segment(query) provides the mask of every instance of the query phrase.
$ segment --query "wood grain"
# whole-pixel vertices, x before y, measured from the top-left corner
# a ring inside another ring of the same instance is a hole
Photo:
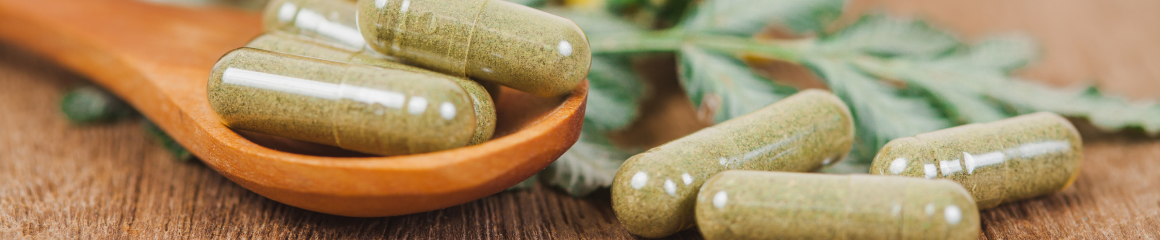
[[[285,146],[259,145],[226,128],[207,102],[206,86],[211,66],[226,52],[239,47],[260,32],[258,14],[222,8],[184,8],[130,0],[94,0],[75,2],[0,0],[0,38],[28,49],[86,76],[124,99],[207,165],[234,182],[265,197],[297,207],[336,215],[366,217],[391,216],[421,212],[462,204],[502,191],[543,169],[567,150],[579,138],[587,97],[587,81],[582,81],[570,94],[556,98],[541,98],[506,88],[496,102],[496,137],[480,144],[428,153],[392,156],[336,157],[297,154],[276,149],[301,148],[311,145]]]
[[[538,186],[529,191],[501,193],[466,204],[430,212],[386,218],[347,218],[311,212],[272,201],[246,190],[199,163],[177,163],[142,131],[139,122],[131,121],[108,125],[74,126],[67,123],[56,107],[62,90],[87,81],[45,59],[9,45],[0,45],[0,238],[199,238],[288,238],[299,239],[355,238],[481,239],[544,238],[575,239],[633,239],[615,220],[606,190],[584,199],[574,199],[554,189]],[[1027,0],[1021,1],[889,0],[881,1],[856,1],[853,8],[859,11],[881,7],[893,13],[918,13],[973,40],[991,33],[1026,30],[1044,44],[1044,61],[1026,70],[1024,76],[1060,86],[1088,82],[1137,99],[1160,99],[1160,22],[1157,3],[1140,1],[1069,1]],[[1124,136],[1085,136],[1085,158],[1080,177],[1072,187],[1064,192],[983,211],[983,239],[1160,239],[1160,145],[1159,139]],[[673,236],[678,239],[700,239],[695,229]]]

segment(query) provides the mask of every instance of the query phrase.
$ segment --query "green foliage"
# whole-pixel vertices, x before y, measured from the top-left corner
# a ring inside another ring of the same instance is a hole
[[[607,186],[618,162],[630,153],[616,148],[602,137],[609,131],[618,129],[635,120],[639,99],[633,84],[628,91],[614,87],[627,82],[640,83],[624,62],[617,63],[601,58],[612,56],[622,60],[641,53],[677,53],[680,81],[694,105],[712,108],[716,122],[743,115],[792,93],[793,89],[755,75],[737,56],[753,56],[800,64],[810,68],[850,107],[857,125],[857,142],[849,160],[826,172],[863,172],[878,149],[890,140],[964,124],[989,122],[1028,113],[1048,111],[1071,117],[1085,118],[1106,131],[1138,129],[1154,135],[1160,133],[1160,106],[1153,102],[1131,103],[1121,98],[1105,95],[1091,87],[1060,89],[1012,77],[1011,72],[1031,62],[1039,54],[1034,43],[1023,35],[1004,35],[991,38],[974,45],[962,43],[953,35],[919,20],[875,14],[866,15],[854,23],[831,33],[827,32],[846,4],[840,0],[705,0],[694,6],[677,27],[656,31],[627,31],[621,19],[630,19],[634,16],[592,15],[573,18],[588,34],[596,59],[590,74],[592,86],[588,112],[602,112],[586,116],[585,135],[552,169],[566,184],[569,193],[580,196],[594,188]],[[763,40],[750,37],[770,25],[780,26],[810,37],[796,40]],[[618,12],[646,1],[624,0],[610,5]]]
[[[70,121],[77,124],[99,124],[134,118],[140,115],[131,106],[102,89],[92,86],[84,86],[67,91],[61,101],[61,110]],[[144,124],[144,130],[156,139],[180,161],[184,162],[192,159],[193,155],[154,124],[146,120]]]
[[[590,88],[582,133],[577,143],[552,164],[540,173],[539,177],[545,184],[559,188],[573,196],[582,197],[597,189],[609,186],[616,171],[623,161],[636,152],[619,149],[611,144],[607,137],[607,133],[622,129],[638,117],[637,107],[644,90],[643,82],[632,69],[630,57],[622,55],[595,54],[592,59],[591,70],[588,76]],[[605,13],[582,13],[555,8],[545,10],[551,13],[569,18],[578,24],[588,34],[635,34],[643,31],[630,23]]]
[[[623,57],[607,56],[595,56],[592,60],[591,70],[588,77],[589,81],[590,92],[587,103],[589,107],[595,107],[599,111],[585,111],[586,125],[605,131],[621,130],[637,117],[637,106],[644,91],[642,82],[631,68],[631,63],[629,59]]]
[[[710,52],[691,46],[687,46],[680,51],[679,70],[681,83],[689,97],[695,106],[712,109],[714,122],[720,122],[752,112],[794,93],[796,89],[776,84],[769,80],[756,75],[742,62],[728,56]]]
[[[929,58],[954,50],[959,44],[958,40],[949,34],[934,28],[921,21],[893,18],[882,15],[869,15],[863,17],[857,22],[832,35],[818,40],[819,53],[830,55],[841,55],[864,54],[881,57]]]
[[[894,88],[868,76],[845,63],[826,60],[810,60],[808,62],[822,78],[826,79],[832,91],[850,107],[856,121],[856,137],[855,146],[851,156],[857,159],[871,159],[879,148],[895,138],[904,137],[953,126],[923,98],[925,94]]]
[[[545,183],[557,187],[575,197],[582,197],[598,189],[610,186],[617,170],[624,161],[635,153],[622,150],[612,145],[606,137],[604,132],[594,128],[585,127],[578,141],[555,162],[540,173],[540,177]],[[590,122],[586,120],[586,126]]]
[[[128,105],[111,94],[101,89],[94,86],[84,86],[70,90],[63,96],[60,104],[60,108],[63,114],[72,122],[78,124],[87,124],[109,122],[120,119],[132,117],[136,115],[135,110]]]
[[[695,7],[695,13],[691,14],[683,24],[686,31],[701,32],[728,35],[749,36],[772,24],[784,26],[799,33],[820,33],[832,22],[841,15],[844,1],[840,0],[708,0]]]
[[[187,162],[194,158],[191,152],[190,152],[164,132],[164,131],[150,121],[147,120],[143,122],[143,129],[152,136],[170,152],[178,162]]]

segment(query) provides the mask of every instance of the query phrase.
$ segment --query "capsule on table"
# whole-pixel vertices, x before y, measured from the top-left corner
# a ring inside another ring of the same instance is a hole
[[[732,169],[776,171],[813,171],[843,159],[852,147],[854,128],[849,109],[840,99],[823,90],[805,90],[754,112],[699,131],[629,158],[619,169],[612,183],[612,206],[617,217],[630,233],[651,238],[667,236],[694,225],[694,203],[697,192],[703,182],[716,173]]]
[[[469,144],[475,131],[477,119],[468,93],[455,83],[431,74],[328,61],[249,48],[241,48],[228,53],[219,60],[212,70],[207,88],[209,104],[228,127],[330,145],[361,152],[384,155],[396,155],[429,152],[461,147]]]
[[[1060,191],[1067,188],[1077,178],[1082,159],[1082,141],[1076,129],[1069,121],[1053,113],[1041,112],[984,124],[971,124],[894,140],[885,145],[876,156],[871,168],[871,174],[950,179],[962,184],[974,197],[980,209],[991,208],[1003,203],[1011,202]]]
[[[424,0],[359,0],[358,5],[360,30],[371,48],[381,53],[400,58],[409,63],[452,75],[493,82],[539,96],[551,97],[569,93],[587,76],[591,58],[588,42],[582,31],[570,20],[521,5],[500,0],[474,0],[452,1]]]
[[[357,27],[356,6],[352,1],[338,0],[272,0],[266,4],[262,17],[263,28],[266,32],[279,31],[322,39],[339,44],[347,48],[356,49],[363,49],[367,45]]]
[[[696,202],[696,222],[701,233],[707,239],[976,239],[980,231],[979,213],[973,200],[963,187],[952,181],[887,176],[818,174],[754,171],[725,171],[710,178],[700,189]]]
[[[390,69],[404,70],[433,75],[433,79],[444,81],[452,81],[461,86],[469,95],[471,99],[477,124],[470,145],[478,144],[491,139],[495,129],[495,122],[496,114],[492,96],[498,96],[498,86],[491,84],[495,89],[496,95],[490,94],[492,88],[485,87],[479,83],[467,79],[449,76],[392,61],[378,56],[370,55],[365,52],[352,52],[347,49],[335,47],[306,37],[278,32],[271,32],[260,35],[249,42],[246,47],[315,58],[331,61],[348,63],[365,64]]]

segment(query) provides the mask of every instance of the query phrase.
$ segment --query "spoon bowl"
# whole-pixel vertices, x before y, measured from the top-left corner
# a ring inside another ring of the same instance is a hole
[[[547,166],[577,141],[582,123],[588,87],[586,81],[569,95],[557,98],[542,98],[505,88],[497,102],[497,136],[482,144],[443,151],[412,155],[385,157],[353,154],[328,147],[253,133],[232,131],[223,125],[207,103],[206,85],[210,70],[218,58],[228,51],[243,45],[261,32],[260,17],[255,13],[223,8],[185,8],[128,0],[42,1],[0,0],[0,41],[26,48],[86,76],[131,104],[210,167],[241,186],[273,200],[309,210],[337,215],[361,217],[392,216],[440,209],[468,202],[496,193],[525,179]]]

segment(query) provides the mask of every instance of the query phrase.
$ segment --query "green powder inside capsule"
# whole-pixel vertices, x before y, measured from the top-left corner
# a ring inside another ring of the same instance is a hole
[[[495,109],[493,98],[492,91],[499,92],[498,86],[488,83],[479,83],[467,79],[449,76],[392,61],[386,57],[368,51],[356,52],[310,38],[279,32],[270,32],[259,36],[249,42],[248,47],[315,58],[332,61],[370,65],[390,69],[404,70],[431,75],[432,78],[444,81],[452,81],[461,86],[471,97],[477,119],[477,127],[470,144],[474,145],[488,140],[492,137],[495,127]]]
[[[428,74],[327,61],[249,48],[240,48],[224,55],[211,72],[207,90],[210,105],[228,127],[336,146],[361,152],[385,155],[397,155],[429,152],[461,147],[469,144],[475,131],[477,121],[469,95],[459,85]]]
[[[696,222],[701,233],[707,239],[977,239],[980,229],[979,215],[974,201],[962,186],[951,181],[887,176],[859,175],[841,175],[732,170],[719,173],[708,180],[700,189],[696,202]]]
[[[587,40],[582,31],[570,20],[521,5],[499,0],[438,1],[434,0],[361,0],[358,4],[360,30],[371,48],[377,51],[435,71],[495,83],[540,96],[552,97],[570,93],[587,75],[590,66],[591,56]]]
[[[837,98],[822,90],[806,90],[757,111],[702,130],[632,157],[620,167],[612,185],[613,208],[618,218],[631,233],[646,237],[663,237],[694,226],[693,204],[699,187],[709,177],[721,171],[733,169],[777,171],[814,171],[825,165],[840,161],[851,149],[854,133],[853,123],[848,108]]]
[[[1056,114],[1041,112],[984,124],[971,124],[917,135],[913,137],[896,139],[884,146],[875,159],[871,168],[872,174],[949,179],[963,184],[973,196],[981,209],[993,208],[997,205],[1061,191],[1072,183],[1077,176],[1082,160],[1082,141],[1076,129],[1065,119]]]

